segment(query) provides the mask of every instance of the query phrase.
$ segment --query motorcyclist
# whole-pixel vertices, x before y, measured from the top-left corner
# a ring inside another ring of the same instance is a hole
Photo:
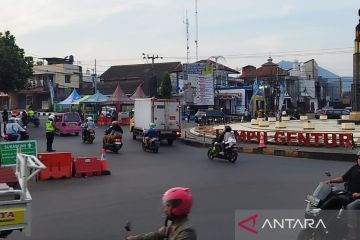
[[[88,135],[90,129],[95,130],[96,126],[94,122],[92,117],[87,117],[85,122],[82,127],[82,134],[83,136],[87,136],[87,133]]]
[[[29,120],[29,116],[27,112],[26,111],[25,109],[21,114],[21,121],[25,129],[27,127]]]
[[[346,190],[351,194],[336,196],[332,197],[323,204],[322,209],[339,209],[343,206],[345,206],[357,199],[360,199],[360,150],[357,154],[357,157],[356,164],[351,167],[343,176],[336,177],[336,178],[324,181],[322,182],[327,184],[338,183],[342,183],[346,182],[347,184],[347,188]]]
[[[18,122],[17,123],[16,118],[10,116],[8,124],[6,126],[6,133],[12,137],[16,137],[16,141],[20,141],[21,137],[20,131],[21,132],[26,132],[26,130],[22,128]]]
[[[221,152],[218,154],[224,154],[224,152],[226,145],[236,143],[235,137],[230,126],[225,126],[223,133],[223,139],[221,143]]]
[[[347,186],[353,190],[351,191],[355,191],[357,192],[352,192],[352,196],[353,200],[347,205],[346,206],[347,227],[349,228],[348,235],[346,239],[351,240],[360,239],[356,236],[358,235],[357,231],[359,226],[360,214],[360,189],[356,188],[357,189],[353,189],[355,183],[351,182],[352,186]],[[357,154],[357,161],[356,159],[357,164],[356,164],[342,177],[345,181],[351,176],[352,178],[359,179],[360,173],[360,150]],[[337,183],[338,181],[341,182],[341,179],[336,178],[331,180],[331,183]],[[359,184],[359,180],[356,180],[356,184]],[[326,183],[330,183],[329,179]]]
[[[193,201],[190,189],[181,187],[175,187],[168,190],[164,193],[162,198],[164,206],[164,212],[166,216],[165,226],[162,227],[157,231],[145,234],[134,236],[128,236],[125,240],[161,240],[165,239],[174,240],[195,240],[197,239],[195,230],[190,223],[188,219],[188,214],[190,213]],[[170,224],[167,223],[170,221]]]
[[[106,143],[110,143],[115,140],[114,139],[116,135],[121,135],[123,134],[123,130],[122,129],[119,121],[113,121],[110,126],[105,131],[105,136],[103,138],[103,142]]]
[[[156,125],[155,123],[151,123],[149,124],[149,128],[144,134],[143,143],[144,141],[145,146],[148,146],[148,144],[150,140],[157,137]]]

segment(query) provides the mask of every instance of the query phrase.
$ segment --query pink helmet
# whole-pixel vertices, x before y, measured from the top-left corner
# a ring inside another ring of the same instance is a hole
[[[170,203],[171,207],[171,214],[176,217],[187,216],[185,215],[189,214],[192,206],[192,195],[189,188],[177,187],[175,187],[170,189],[165,192],[162,198],[164,203]]]

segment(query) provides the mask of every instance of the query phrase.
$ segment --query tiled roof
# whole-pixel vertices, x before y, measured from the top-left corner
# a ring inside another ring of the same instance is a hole
[[[277,64],[273,63],[271,58],[270,58],[267,63],[263,64],[261,67],[254,70],[247,72],[248,76],[253,77],[264,77],[281,76],[285,76],[289,75],[289,72],[279,67],[278,66]]]
[[[128,80],[143,79],[148,78],[151,74],[152,68],[152,64],[135,64],[133,65],[124,65],[112,66],[101,75],[100,78],[105,81],[117,81]],[[154,63],[153,68],[155,75],[160,75],[166,72],[174,72],[179,71],[178,65],[182,63],[179,62],[170,62],[166,63]]]
[[[180,62],[169,62],[167,63],[163,63],[145,64],[125,65],[113,66],[103,73],[100,77],[103,83],[98,85],[99,91],[103,91],[104,94],[111,94],[115,87],[118,82],[125,93],[126,94],[133,94],[138,86],[143,83],[143,88],[144,92],[148,95],[149,89],[149,83],[152,75],[152,71],[157,80],[159,85],[163,74],[166,72],[172,73],[174,72],[178,72],[182,70]],[[112,86],[112,90],[111,93],[107,93],[109,86],[109,82],[114,82],[115,86]]]

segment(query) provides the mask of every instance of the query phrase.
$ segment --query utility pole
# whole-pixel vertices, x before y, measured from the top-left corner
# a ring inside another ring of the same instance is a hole
[[[196,38],[195,42],[196,46],[196,61],[198,61],[198,9],[197,0],[195,0],[195,16],[196,32]]]
[[[97,91],[97,67],[96,58],[95,60],[94,64],[95,62],[94,71],[94,84],[95,94]]]
[[[154,63],[155,59],[161,59],[164,57],[160,57],[157,55],[150,55],[143,53],[142,52],[143,59],[150,59],[152,60],[151,69],[151,77],[148,85],[149,95],[151,97],[156,97],[157,93],[157,81],[156,77],[154,73]]]

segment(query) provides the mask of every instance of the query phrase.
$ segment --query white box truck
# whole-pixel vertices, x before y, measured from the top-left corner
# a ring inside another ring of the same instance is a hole
[[[134,123],[130,125],[130,131],[132,131],[134,140],[139,136],[143,136],[145,130],[149,129],[149,124],[152,122],[156,124],[156,129],[158,132],[160,140],[166,139],[170,146],[176,138],[181,136],[181,116],[180,101],[173,99],[165,99],[145,98],[143,99],[135,99],[134,109],[134,113],[132,117],[132,123]]]

